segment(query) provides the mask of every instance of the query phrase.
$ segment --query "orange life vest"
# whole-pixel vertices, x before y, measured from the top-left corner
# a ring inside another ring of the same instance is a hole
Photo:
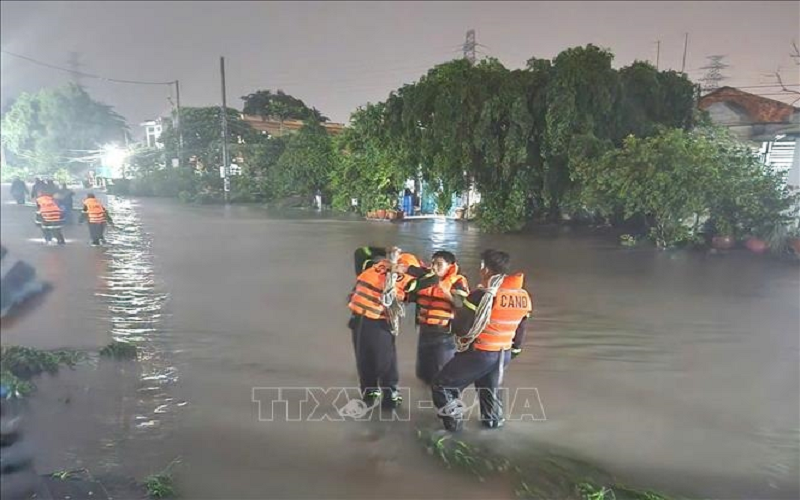
[[[385,283],[390,267],[389,261],[385,260],[381,260],[360,274],[357,279],[348,307],[355,313],[371,319],[387,319],[385,309],[380,300],[382,295]],[[398,280],[395,285],[398,300],[404,300],[404,285],[405,277],[402,279]]]
[[[494,299],[489,322],[486,328],[478,335],[473,344],[476,349],[486,351],[495,351],[506,350],[512,347],[513,339],[519,324],[532,310],[532,301],[527,291],[522,288],[524,277],[521,273],[507,276],[503,281]]]
[[[93,198],[88,198],[84,200],[84,205],[87,216],[88,222],[91,224],[103,223],[106,222],[105,210],[101,203],[97,199]]]
[[[40,215],[43,222],[49,224],[61,222],[62,216],[61,209],[60,209],[51,195],[42,195],[37,198],[36,202],[38,206],[38,212]]]
[[[419,291],[417,295],[417,320],[420,325],[430,325],[448,327],[454,316],[454,308],[450,301],[446,298],[440,286],[435,285]],[[450,291],[456,283],[460,283],[465,292],[469,292],[466,278],[458,273],[458,266],[454,263],[450,269],[449,273],[441,279],[441,285]]]

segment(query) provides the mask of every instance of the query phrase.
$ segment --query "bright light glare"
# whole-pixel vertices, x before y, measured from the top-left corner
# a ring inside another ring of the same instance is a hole
[[[108,145],[103,148],[102,164],[110,169],[112,178],[118,178],[122,176],[123,165],[128,155],[127,151],[114,145]]]

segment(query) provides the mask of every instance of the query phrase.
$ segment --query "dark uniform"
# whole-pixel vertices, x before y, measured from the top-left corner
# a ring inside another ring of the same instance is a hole
[[[440,279],[432,270],[412,281],[407,289],[407,299],[416,303],[417,307],[415,320],[419,330],[418,335],[416,370],[416,377],[430,386],[434,377],[455,354],[456,347],[451,325],[455,308],[439,289],[439,284],[443,283],[453,295],[459,295],[464,299],[469,291],[466,279],[458,273],[457,264],[452,264],[452,273]],[[415,274],[419,274],[416,270],[412,270]]]
[[[487,428],[498,428],[504,424],[502,401],[498,396],[502,362],[504,370],[511,357],[512,351],[521,349],[525,334],[525,323],[532,308],[530,296],[522,287],[522,275],[510,275],[505,278],[493,302],[490,322],[466,351],[456,353],[435,377],[432,386],[433,400],[446,429],[457,432],[463,425],[463,417],[457,410],[457,403],[463,389],[474,383],[479,396],[481,423]],[[453,332],[459,336],[467,335],[474,322],[476,309],[486,291],[478,288],[468,296],[462,308],[457,309],[453,323]]]

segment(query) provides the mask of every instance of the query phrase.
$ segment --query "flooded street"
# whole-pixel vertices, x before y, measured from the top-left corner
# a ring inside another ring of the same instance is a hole
[[[490,246],[510,252],[514,268],[523,272],[536,305],[524,352],[510,365],[504,381],[509,388],[537,388],[547,420],[511,422],[499,433],[482,432],[470,421],[465,432],[497,452],[521,461],[546,448],[601,466],[623,482],[693,497],[740,498],[798,498],[800,461],[800,271],[796,263],[775,261],[741,252],[720,255],[621,248],[607,239],[558,231],[521,235],[486,235],[457,222],[425,221],[398,224],[322,218],[313,213],[279,216],[251,206],[201,207],[154,199],[110,199],[107,204],[120,229],[108,233],[108,248],[90,248],[82,225],[69,228],[66,248],[44,247],[30,219],[33,210],[9,205],[3,189],[3,243],[58,286],[37,316],[2,337],[4,342],[47,348],[67,347],[97,349],[114,338],[130,338],[142,343],[140,363],[100,363],[39,381],[30,428],[39,433],[37,467],[43,471],[76,466],[100,467],[142,478],[180,456],[176,479],[183,498],[512,498],[510,486],[470,480],[437,464],[416,439],[416,428],[439,428],[432,411],[417,408],[430,394],[414,377],[416,336],[409,316],[397,341],[401,383],[410,390],[411,422],[260,422],[253,387],[357,387],[345,299],[353,284],[352,253],[356,246],[394,244],[426,258],[436,249],[453,250],[472,285],[476,283],[480,251]]]

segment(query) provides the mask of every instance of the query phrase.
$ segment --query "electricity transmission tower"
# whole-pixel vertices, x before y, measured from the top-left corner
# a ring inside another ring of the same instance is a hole
[[[467,59],[470,63],[474,65],[476,61],[476,46],[477,46],[474,29],[469,29],[466,34],[466,39],[463,45],[463,55],[464,59]]]
[[[710,60],[707,65],[700,68],[707,70],[706,74],[699,80],[703,83],[702,90],[708,92],[718,89],[720,85],[720,82],[728,78],[728,77],[722,74],[722,70],[730,66],[722,61],[727,56],[723,55],[712,55],[706,58]]]

